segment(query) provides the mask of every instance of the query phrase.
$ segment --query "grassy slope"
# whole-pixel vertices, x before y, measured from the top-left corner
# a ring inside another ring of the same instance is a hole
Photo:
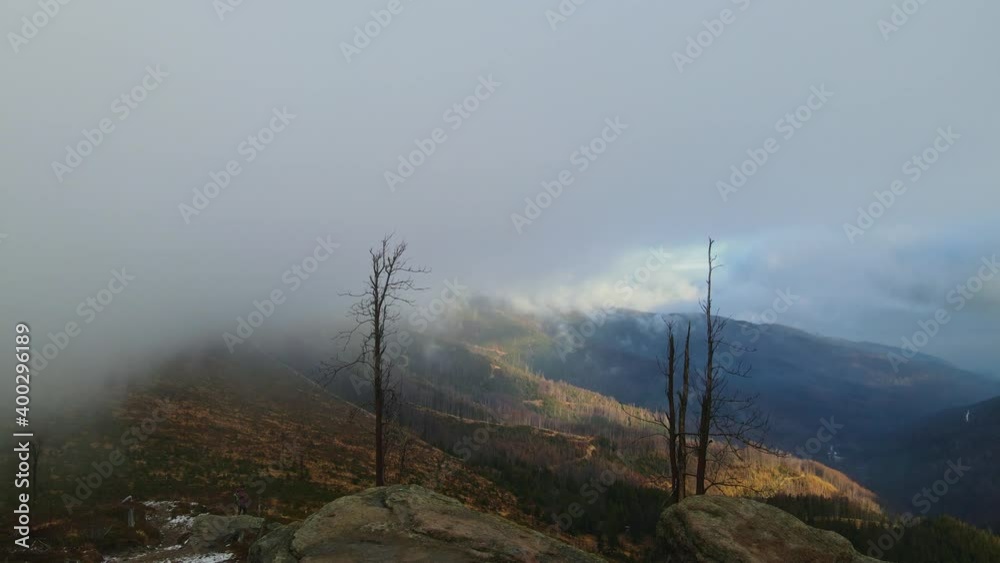
[[[365,411],[333,397],[273,358],[252,352],[238,357],[214,351],[172,363],[146,381],[110,391],[108,404],[66,413],[46,431],[40,486],[44,493],[40,516],[50,522],[37,533],[53,545],[105,547],[156,542],[155,530],[122,531],[120,500],[129,493],[139,500],[170,499],[196,502],[215,512],[232,511],[232,489],[245,485],[267,516],[279,520],[299,519],[336,497],[366,488],[373,482],[372,419]],[[414,349],[414,372],[407,382],[407,399],[418,404],[405,415],[413,432],[426,440],[410,440],[403,474],[398,474],[398,455],[390,460],[391,480],[424,484],[486,512],[497,513],[540,529],[551,524],[550,516],[580,497],[580,487],[587,477],[606,469],[615,469],[639,491],[656,485],[655,474],[662,461],[651,456],[632,456],[627,467],[614,453],[621,442],[638,430],[613,399],[566,383],[547,380],[529,369],[500,343],[488,346],[437,343],[436,353]],[[825,496],[846,495],[866,501],[873,497],[844,476],[813,462],[760,458],[747,476],[763,487],[788,493],[804,492]],[[69,515],[63,507],[63,494],[73,494],[79,477],[85,477],[118,448],[127,460]],[[485,426],[479,420],[501,421],[481,448],[492,455],[464,457],[453,446]],[[170,405],[165,418],[135,443],[122,444],[122,433],[147,421],[164,400]],[[513,331],[517,350],[536,348],[546,341]],[[563,492],[531,491],[542,480],[535,471],[545,472],[545,482]],[[636,502],[632,488],[615,492],[623,506]],[[596,549],[595,537],[566,537],[584,548]]]
[[[605,396],[564,382],[548,380],[523,364],[517,365],[518,355],[505,351],[505,344],[493,341],[489,346],[436,342],[437,354],[413,360],[412,367],[416,373],[408,386],[419,390],[407,392],[407,398],[426,407],[433,405],[435,396],[427,393],[428,389],[445,394],[452,409],[459,403],[468,417],[503,421],[508,424],[532,426],[551,431],[561,439],[551,439],[548,446],[511,444],[504,447],[525,460],[552,468],[569,460],[580,459],[584,452],[600,451],[609,454],[611,449],[627,450],[636,483],[650,485],[657,482],[656,476],[662,469],[665,455],[661,440],[635,441],[640,437],[656,430],[655,426],[644,424],[625,413],[618,401]],[[806,494],[824,497],[845,496],[872,510],[879,511],[875,494],[857,484],[843,473],[815,461],[750,453],[748,467],[740,478],[765,495],[782,494]],[[629,412],[645,419],[654,417],[650,411],[634,407],[626,407]],[[742,495],[747,492],[725,487],[722,494]],[[566,443],[577,444],[570,449]]]
[[[41,498],[34,503],[35,536],[56,549],[69,548],[76,556],[101,550],[157,543],[156,530],[129,531],[124,525],[124,513],[119,501],[129,494],[139,501],[166,499],[196,502],[216,513],[233,512],[232,490],[244,485],[261,512],[271,519],[285,521],[302,518],[336,497],[369,488],[374,482],[372,448],[373,420],[369,414],[324,392],[306,379],[258,354],[234,359],[224,352],[205,355],[170,365],[145,382],[131,384],[106,403],[67,413],[37,433],[46,437],[39,470]],[[395,480],[432,486],[484,512],[497,513],[529,525],[533,520],[518,511],[516,498],[455,459],[422,442],[412,441],[407,451],[406,470],[399,476],[397,464],[390,476]],[[117,449],[126,460],[96,487],[68,512],[64,506],[65,494],[74,495],[81,479],[95,471],[92,464],[106,462]],[[134,427],[140,429],[142,439],[122,441],[123,433]],[[158,407],[165,415],[154,425],[152,415]]]

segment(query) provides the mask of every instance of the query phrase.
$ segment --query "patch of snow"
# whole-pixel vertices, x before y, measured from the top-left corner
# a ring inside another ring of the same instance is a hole
[[[171,510],[177,506],[178,502],[176,501],[146,501],[142,503],[145,507],[161,510]]]
[[[208,554],[194,555],[177,560],[176,563],[220,563],[232,560],[232,554],[226,553],[210,553]]]
[[[194,517],[187,515],[180,515],[172,518],[166,523],[166,527],[177,527],[188,528],[192,527],[193,523]]]

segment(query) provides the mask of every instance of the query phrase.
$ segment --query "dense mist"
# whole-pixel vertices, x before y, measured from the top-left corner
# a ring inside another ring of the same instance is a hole
[[[264,317],[242,346],[307,327],[339,327],[350,300],[340,295],[364,284],[368,248],[390,231],[409,243],[412,262],[431,268],[418,299],[424,307],[454,291],[500,297],[531,311],[614,309],[691,312],[702,295],[707,237],[720,239],[719,313],[746,321],[784,324],[830,336],[900,346],[943,308],[949,318],[921,349],[971,370],[996,373],[1000,285],[993,281],[1000,238],[996,220],[997,39],[991,28],[1000,7],[982,0],[953,5],[928,3],[893,32],[879,23],[892,15],[887,5],[856,0],[826,5],[775,5],[744,0],[707,5],[582,3],[568,12],[557,3],[400,3],[388,22],[376,24],[387,2],[278,4],[71,2],[31,33],[36,1],[16,0],[0,10],[0,29],[11,34],[1,56],[5,79],[0,224],[0,316],[12,341],[15,321],[30,324],[39,361],[34,400],[44,409],[46,396],[86,397],[107,374],[140,372],[179,352],[219,346],[254,312]],[[691,46],[727,8],[733,18],[706,47]],[[782,292],[796,295],[795,304],[779,315],[768,313]],[[2,346],[0,362],[13,366],[11,346]]]

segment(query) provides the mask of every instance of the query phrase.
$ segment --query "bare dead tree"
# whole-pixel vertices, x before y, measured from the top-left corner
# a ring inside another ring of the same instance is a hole
[[[340,294],[356,299],[347,313],[354,323],[353,328],[337,335],[343,343],[341,354],[346,353],[353,345],[358,347],[357,355],[347,361],[337,360],[323,365],[323,375],[319,384],[327,386],[341,373],[353,373],[370,383],[372,390],[372,406],[375,419],[375,486],[385,486],[386,468],[386,428],[395,395],[394,379],[395,359],[388,348],[395,333],[395,326],[400,317],[399,307],[414,304],[408,296],[410,292],[425,289],[417,286],[413,274],[429,273],[428,269],[411,266],[406,256],[407,245],[405,241],[394,242],[394,234],[389,234],[376,246],[370,249],[370,269],[363,291]]]
[[[686,424],[690,385],[690,345],[691,323],[688,324],[684,347],[683,378],[678,392],[676,350],[674,326],[673,321],[667,321],[667,359],[659,365],[665,379],[665,395],[667,399],[666,413],[656,412],[651,417],[642,415],[639,410],[629,411],[622,404],[622,408],[631,419],[658,427],[652,434],[640,436],[636,441],[658,436],[667,438],[669,466],[669,479],[673,501],[678,502],[686,497],[688,454],[690,448]]]
[[[708,254],[709,263],[707,285],[707,297],[702,307],[706,318],[707,348],[706,355],[706,365],[703,375],[703,388],[701,398],[701,408],[696,452],[697,456],[696,483],[696,495],[705,494],[705,476],[707,468],[707,461],[712,412],[715,390],[715,374],[714,357],[720,333],[713,328],[712,301],[712,275],[716,265],[716,257],[712,252],[714,240],[709,239]]]
[[[740,362],[730,363],[716,361],[720,349],[747,351],[738,344],[730,344],[723,338],[728,319],[718,317],[712,305],[712,276],[718,267],[717,256],[713,254],[714,240],[709,239],[707,293],[701,308],[706,320],[706,363],[700,378],[699,421],[695,447],[696,462],[695,483],[695,494],[706,494],[711,488],[723,486],[749,488],[747,484],[731,477],[735,467],[744,462],[743,452],[748,448],[775,454],[780,453],[766,446],[763,440],[769,427],[769,420],[756,406],[756,396],[728,392],[729,376],[744,378],[749,376],[750,367]]]
[[[397,460],[397,472],[396,481],[402,483],[407,476],[408,467],[407,465],[409,452],[414,445],[415,440],[411,434],[407,431],[397,428],[399,434],[396,439],[398,443],[397,446],[398,453]]]
[[[658,411],[649,416],[621,407],[629,417],[655,428],[650,434],[640,435],[635,441],[653,437],[667,438],[670,480],[673,500],[678,502],[687,496],[688,478],[694,478],[695,494],[701,495],[716,487],[729,487],[753,490],[747,479],[746,452],[750,449],[777,455],[782,455],[766,445],[764,439],[769,425],[768,420],[756,406],[756,396],[730,392],[728,379],[732,376],[744,378],[749,376],[750,367],[735,361],[731,351],[738,351],[740,355],[747,350],[737,343],[728,343],[723,336],[729,319],[716,316],[712,300],[713,273],[719,266],[713,250],[715,241],[710,239],[708,248],[709,268],[707,282],[707,295],[701,307],[705,317],[707,349],[704,368],[694,383],[691,378],[691,322],[688,323],[683,352],[682,381],[677,381],[676,337],[673,323],[667,323],[667,359],[659,365],[665,378],[666,412]],[[688,432],[690,393],[693,385],[696,389],[698,410],[693,432]],[[692,474],[689,470],[689,457],[693,452],[696,467]]]
[[[682,387],[679,398],[679,408],[676,420],[678,441],[677,454],[677,460],[679,474],[677,491],[674,496],[676,501],[681,501],[686,497],[688,446],[688,440],[686,430],[686,424],[690,385],[690,348],[691,326],[689,321],[687,329],[684,348],[683,375]]]
[[[384,421],[385,436],[383,441],[384,455],[387,471],[395,466],[395,483],[403,483],[407,473],[407,464],[408,454],[414,443],[414,438],[403,418],[403,411],[404,405],[413,406],[401,399],[401,390],[392,386],[387,389],[386,405],[383,417]]]
[[[683,472],[679,470],[678,455],[678,445],[680,436],[678,434],[678,415],[674,393],[675,383],[676,361],[674,331],[673,322],[667,322],[668,338],[668,359],[665,368],[666,382],[666,393],[668,401],[668,422],[667,426],[668,438],[668,453],[671,475],[671,488],[674,500],[678,500],[681,484],[684,480]]]

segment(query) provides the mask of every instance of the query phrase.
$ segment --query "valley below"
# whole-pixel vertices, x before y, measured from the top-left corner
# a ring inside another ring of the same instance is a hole
[[[664,321],[654,315],[622,311],[606,319],[586,342],[560,361],[559,324],[483,298],[451,312],[429,331],[417,334],[405,349],[405,372],[394,389],[394,422],[387,437],[387,471],[390,482],[419,484],[484,513],[497,515],[609,560],[644,561],[656,549],[658,516],[670,503],[663,428],[651,423],[664,406],[663,377],[656,365],[665,340]],[[200,513],[233,514],[232,491],[244,487],[253,501],[249,512],[277,525],[301,520],[333,500],[368,489],[373,479],[371,391],[349,375],[325,376],[330,334],[311,328],[229,353],[224,347],[190,351],[141,377],[107,381],[103,405],[59,412],[43,430],[38,484],[44,521],[35,534],[48,551],[37,553],[36,560],[150,557],[179,541],[142,517],[135,528],[122,527],[123,499],[185,507],[168,518],[183,521]],[[785,510],[810,525],[832,530],[848,538],[861,553],[883,553],[887,561],[910,561],[925,542],[963,543],[965,549],[1000,550],[996,530],[998,401],[975,402],[986,394],[1000,394],[1000,383],[931,358],[913,360],[900,375],[891,374],[878,346],[822,338],[782,326],[733,323],[732,338],[755,334],[752,375],[739,381],[771,415],[768,451],[747,450],[709,494],[756,499]],[[908,512],[919,531],[902,534],[888,550],[877,543]],[[99,470],[114,451],[125,460],[106,475]],[[673,321],[698,328],[700,319],[675,315]],[[957,462],[972,468],[959,474],[947,473]],[[130,428],[142,428],[138,439],[123,439]],[[242,557],[234,547],[222,556]]]

